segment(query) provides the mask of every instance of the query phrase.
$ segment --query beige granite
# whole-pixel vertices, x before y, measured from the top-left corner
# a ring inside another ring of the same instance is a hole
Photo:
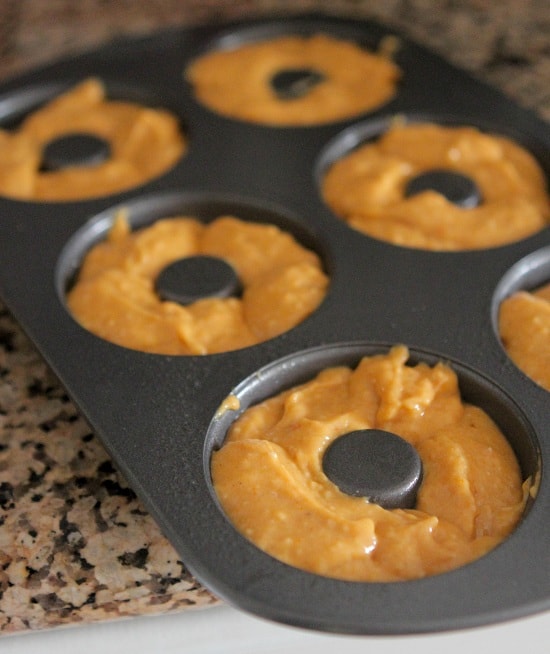
[[[219,601],[194,580],[127,484],[53,376],[15,322],[0,303],[0,633],[6,635],[36,629],[129,616],[212,606]],[[259,14],[318,10],[380,20],[397,29],[510,95],[516,101],[550,120],[550,3],[546,0],[446,0],[326,1],[274,2],[270,0],[222,2],[211,0],[117,0],[112,2],[97,0],[0,0],[0,80],[15,76],[36,66],[90,48],[120,36],[149,33],[163,27],[242,18]]]
[[[116,470],[102,446],[78,413],[52,374],[5,309],[0,304],[0,634],[140,614],[148,614],[208,606],[217,603],[216,599],[194,580],[135,495]]]

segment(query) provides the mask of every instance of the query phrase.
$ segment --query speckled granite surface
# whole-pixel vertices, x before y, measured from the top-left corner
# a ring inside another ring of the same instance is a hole
[[[0,633],[11,633],[23,630],[210,605],[217,601],[190,576],[174,550],[117,471],[97,439],[71,403],[56,380],[8,313],[0,305]]]
[[[0,303],[0,634],[7,635],[33,629],[214,605],[218,601],[190,576],[183,563],[120,475],[102,447],[10,315]],[[462,0],[388,0],[384,2],[351,0],[282,2],[269,1],[163,0],[81,0],[0,0],[0,80],[56,58],[89,49],[116,36],[149,33],[158,28],[272,13],[318,10],[378,19],[419,41],[480,78],[504,90],[518,102],[550,119],[550,3],[546,0]]]

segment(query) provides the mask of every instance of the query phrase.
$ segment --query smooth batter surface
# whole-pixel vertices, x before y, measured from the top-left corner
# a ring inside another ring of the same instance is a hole
[[[523,148],[503,136],[485,134],[472,127],[445,127],[432,124],[401,124],[397,122],[376,141],[361,146],[332,165],[322,181],[322,195],[334,212],[356,229],[379,239],[406,246],[434,250],[455,250],[487,248],[519,240],[542,229],[550,221],[550,206],[545,177],[536,160]],[[460,208],[435,191],[427,191],[405,198],[405,188],[410,180],[420,174],[434,169],[444,169],[471,177],[481,191],[482,201],[476,208]]]
[[[499,321],[499,329],[503,345],[511,358],[522,371],[543,388],[550,391],[550,282],[533,292],[519,291],[503,301],[500,308]]]
[[[348,118],[381,105],[394,96],[402,72],[388,57],[368,52],[354,43],[322,34],[309,37],[286,36],[256,43],[244,44],[234,49],[211,52],[195,60],[186,71],[186,77],[192,85],[196,97],[209,108],[224,115],[252,122],[277,125],[304,125],[322,123]],[[280,99],[272,87],[271,80],[279,71],[309,69],[325,75],[325,80],[312,88],[302,97],[291,99]]]
[[[100,80],[93,78],[86,80],[32,113],[14,131],[0,130],[0,195],[19,199],[55,201],[76,200],[105,195],[137,186],[163,173],[174,165],[186,150],[186,140],[180,130],[177,118],[165,110],[144,107],[133,103],[106,99],[105,89]],[[42,169],[44,147],[57,138],[78,133],[94,135],[108,141],[111,151],[110,155],[103,163],[87,166],[74,166],[52,171]]]
[[[157,221],[150,227],[131,233],[124,216],[119,216],[110,233],[108,240],[95,246],[85,258],[76,284],[68,294],[68,307],[81,324],[96,335],[123,346],[142,351],[165,354],[200,355],[239,349],[272,338],[294,327],[314,311],[325,296],[328,280],[315,253],[303,247],[289,234],[272,225],[247,222],[232,216],[221,216],[207,225],[192,217],[175,217]],[[222,258],[234,267],[244,288],[242,297],[204,298],[186,306],[160,299],[155,292],[155,280],[164,267],[176,260],[198,254]]]
[[[263,550],[286,563],[324,576],[363,581],[395,581],[424,577],[453,569],[488,552],[513,530],[524,508],[524,492],[519,466],[508,442],[482,409],[462,403],[455,373],[444,364],[407,366],[408,349],[397,345],[387,354],[364,358],[355,370],[345,367],[327,368],[312,381],[285,392],[245,411],[232,426],[223,447],[213,454],[211,467],[214,486],[224,509],[236,528]],[[345,495],[322,472],[322,456],[331,441],[350,431],[368,428],[384,429],[399,435],[415,446],[423,462],[424,475],[415,510],[387,510],[362,498]]]

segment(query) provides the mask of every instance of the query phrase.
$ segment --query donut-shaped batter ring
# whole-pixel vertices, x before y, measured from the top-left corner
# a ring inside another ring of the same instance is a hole
[[[294,327],[315,310],[325,296],[328,281],[317,255],[301,245],[288,233],[273,225],[248,222],[232,216],[221,216],[206,225],[193,217],[176,217],[159,220],[148,227],[130,233],[126,219],[121,214],[115,221],[107,240],[93,247],[83,260],[77,281],[67,296],[68,307],[76,319],[91,332],[107,340],[132,349],[160,354],[201,355],[240,349],[272,338]],[[164,268],[177,260],[197,255],[205,255],[222,259],[235,269],[243,289],[240,297],[206,297],[185,305],[161,299],[155,291],[155,281]]]
[[[379,239],[403,246],[433,250],[458,250],[488,248],[520,240],[544,228],[550,219],[550,206],[544,174],[534,157],[522,147],[504,136],[484,133],[471,126],[452,127],[429,124],[405,124],[398,120],[378,139],[360,146],[331,165],[321,181],[321,190],[325,201],[335,214],[357,230]],[[411,180],[423,173],[442,169],[469,177],[480,189],[481,201],[477,206],[466,208],[456,205],[434,189],[407,196],[406,189]]]
[[[288,564],[324,576],[355,581],[384,582],[408,580],[446,572],[482,556],[504,539],[514,528],[523,513],[526,495],[532,480],[522,481],[519,466],[511,447],[494,422],[481,408],[462,402],[455,372],[444,363],[407,365],[408,349],[397,345],[389,353],[364,357],[355,370],[344,366],[325,369],[309,382],[296,386],[246,409],[231,425],[221,448],[212,453],[211,470],[214,487],[225,513],[239,531],[260,548]],[[395,434],[409,442],[421,457],[424,472],[415,508],[387,509],[365,498],[344,494],[324,473],[322,462],[325,451],[337,439],[356,430],[375,429]]]
[[[214,51],[198,58],[186,69],[186,78],[191,84],[198,100],[214,111],[226,116],[250,122],[283,126],[317,124],[346,119],[375,108],[389,101],[394,95],[401,75],[399,67],[387,57],[369,52],[354,43],[322,34],[317,34],[309,37],[285,36],[260,42],[241,45],[235,49]],[[322,79],[301,96],[281,99],[273,87],[273,79],[280,72],[306,69],[320,75]]]
[[[186,150],[186,141],[175,116],[163,109],[144,107],[134,103],[106,99],[104,85],[97,78],[89,78],[57,97],[25,118],[20,126],[12,131],[0,130],[0,195],[28,200],[63,201],[78,200],[110,194],[138,186],[170,169]],[[61,137],[74,134],[92,135],[104,140],[109,146],[109,153],[105,160],[94,165],[70,166],[55,170],[43,170],[43,154],[48,144]]]

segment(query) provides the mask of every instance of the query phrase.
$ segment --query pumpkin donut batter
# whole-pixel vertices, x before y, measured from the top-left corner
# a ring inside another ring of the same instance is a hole
[[[462,402],[455,373],[444,363],[407,365],[408,349],[397,345],[388,353],[364,358],[354,370],[344,366],[325,369],[312,380],[283,392],[244,411],[231,426],[223,446],[212,454],[211,467],[213,484],[224,511],[239,531],[264,551],[286,563],[320,575],[353,581],[388,582],[413,579],[445,572],[476,559],[495,547],[512,531],[522,515],[531,480],[523,484],[518,463],[508,442],[483,409]],[[397,434],[415,447],[423,463],[424,471],[415,509],[386,509],[363,498],[344,494],[322,471],[323,454],[334,440],[349,432],[363,429],[380,429]]]
[[[143,107],[133,103],[106,99],[104,86],[99,79],[90,78],[54,99],[25,118],[20,126],[12,131],[0,130],[0,195],[25,200],[59,201],[78,200],[110,194],[137,186],[165,172],[175,164],[187,147],[185,138],[181,132],[176,117],[164,110]],[[74,134],[91,135],[104,140],[109,146],[109,152],[105,160],[92,165],[73,165],[54,170],[43,169],[43,153],[48,144],[61,137]]]
[[[220,114],[250,122],[275,125],[308,125],[346,119],[375,108],[390,100],[394,96],[401,73],[399,68],[386,56],[370,53],[354,43],[322,34],[317,34],[309,37],[285,36],[255,43],[245,44],[234,49],[215,51],[197,58],[187,69],[185,75],[199,101]],[[306,87],[303,92],[291,97],[282,97],[276,91],[273,81],[280,72],[311,71],[317,78],[316,82]]]
[[[516,292],[501,303],[499,317],[499,329],[502,343],[510,357],[520,369],[534,381],[545,389],[550,391],[550,282],[532,292],[524,291]]]
[[[378,239],[404,246],[433,250],[460,250],[492,247],[519,240],[544,228],[550,220],[550,206],[544,174],[532,155],[511,140],[501,136],[485,134],[473,127],[446,127],[428,123],[407,125],[397,120],[377,141],[366,143],[334,163],[328,170],[321,183],[323,197],[333,212],[354,228]],[[406,189],[409,182],[420,174],[441,169],[466,176],[475,182],[481,194],[481,201],[477,206],[466,208],[458,206],[436,191],[428,190],[407,196]]]
[[[129,348],[152,353],[183,355],[202,355],[244,348],[274,337],[294,327],[315,310],[325,296],[328,281],[317,255],[299,244],[292,236],[273,225],[245,222],[233,216],[221,216],[207,225],[192,217],[174,217],[156,221],[152,226],[131,232],[124,216],[119,214],[110,232],[108,239],[92,248],[83,261],[76,284],[68,293],[67,302],[71,313],[85,328],[104,339]],[[185,306],[173,301],[163,301],[155,292],[155,281],[162,270],[172,262],[194,255],[209,255],[226,261],[235,269],[243,287],[242,297],[205,297]]]

